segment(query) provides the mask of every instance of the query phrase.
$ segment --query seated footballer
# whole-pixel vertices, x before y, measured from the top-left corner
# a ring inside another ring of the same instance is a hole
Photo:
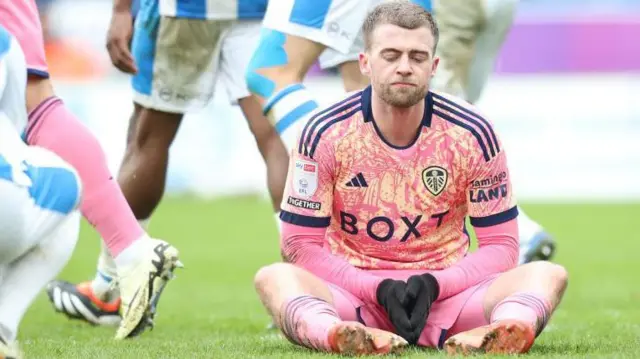
[[[255,276],[255,285],[262,302],[284,335],[293,343],[319,351],[346,354],[381,354],[400,351],[409,344],[443,349],[452,354],[489,353],[527,353],[560,301],[567,285],[567,272],[562,266],[543,261],[518,266],[518,217],[505,151],[491,123],[466,102],[428,89],[440,59],[434,56],[439,33],[431,14],[410,1],[384,2],[370,12],[362,28],[366,48],[359,58],[360,70],[369,77],[372,85],[318,112],[305,126],[292,153],[281,215],[281,251],[286,262],[262,267]],[[480,248],[470,254],[470,240],[465,228],[466,216],[474,228]]]

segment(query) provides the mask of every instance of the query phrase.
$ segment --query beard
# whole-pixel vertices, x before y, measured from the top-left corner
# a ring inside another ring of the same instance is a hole
[[[390,84],[378,84],[377,91],[382,100],[389,105],[402,108],[407,108],[415,105],[424,99],[428,91],[428,86],[425,84],[421,86],[417,86],[395,87]]]

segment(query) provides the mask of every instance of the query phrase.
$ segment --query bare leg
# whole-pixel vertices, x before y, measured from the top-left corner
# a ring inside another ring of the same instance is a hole
[[[272,81],[275,86],[272,94],[268,94],[266,98],[260,94],[256,93],[260,102],[263,106],[268,99],[283,89],[291,85],[301,83],[309,70],[318,57],[326,47],[323,45],[301,37],[285,34],[286,39],[283,48],[287,56],[287,63],[277,66],[259,68],[254,71]],[[250,85],[251,85],[251,79],[247,79]]]
[[[340,73],[343,81],[344,88],[346,92],[351,92],[363,89],[370,84],[369,78],[361,73],[358,62],[356,61],[350,61],[344,63],[339,66]]]
[[[267,168],[267,182],[273,206],[275,212],[279,212],[285,185],[289,161],[289,157],[286,149],[277,132],[262,113],[262,108],[254,95],[238,100],[239,105],[242,110],[256,141],[259,150]]]
[[[182,119],[182,114],[167,113],[145,108],[140,108],[135,129],[129,134],[130,138],[118,177],[118,181],[127,200],[137,219],[148,219],[159,203],[164,193],[169,154],[169,149],[175,137]]]
[[[273,125],[289,151],[295,147],[300,128],[308,121],[318,107],[317,97],[304,86],[303,80],[313,63],[325,48],[325,46],[301,37],[281,33],[277,31],[264,32],[260,39],[260,43],[250,63],[246,78],[248,87],[258,100],[265,115]],[[277,50],[286,54],[285,60],[280,64],[274,65],[264,58],[265,49]]]

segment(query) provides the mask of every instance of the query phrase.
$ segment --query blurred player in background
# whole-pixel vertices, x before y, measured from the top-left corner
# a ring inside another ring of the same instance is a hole
[[[472,104],[477,102],[495,65],[498,55],[516,15],[518,0],[432,0],[434,16],[441,31],[441,37],[438,49],[438,55],[441,59],[439,69],[434,78],[432,88],[463,98]],[[547,260],[552,258],[555,250],[555,243],[551,236],[537,223],[530,218],[519,208],[520,251],[519,262],[526,263],[535,260]]]
[[[108,169],[104,152],[97,140],[72,114],[55,94],[48,72],[44,51],[43,38],[38,11],[34,0],[0,1],[0,23],[14,36],[24,51],[27,67],[26,108],[29,114],[28,124],[21,135],[28,143],[49,149],[71,164],[77,171],[83,183],[83,193],[80,211],[101,235],[105,246],[115,260],[123,300],[112,309],[122,311],[123,319],[116,333],[117,340],[140,334],[151,323],[159,297],[178,261],[178,250],[163,241],[150,238],[136,221],[121,191]],[[60,303],[60,293],[53,292],[53,299]],[[73,302],[74,313],[84,310]]]
[[[25,96],[27,76],[25,59],[19,44],[5,28],[0,25],[0,196],[2,200],[0,204],[0,358],[19,359],[21,354],[16,341],[19,326],[23,316],[47,282],[60,272],[70,258],[75,247],[79,234],[80,216],[77,210],[80,204],[82,189],[80,178],[72,167],[52,152],[43,148],[26,146],[18,132],[26,129],[27,119]]]
[[[120,186],[137,219],[145,226],[163,196],[170,149],[185,113],[203,109],[213,97],[216,82],[221,80],[232,103],[238,104],[249,123],[261,153],[265,159],[270,179],[269,187],[276,207],[281,201],[287,166],[287,153],[275,131],[263,115],[259,104],[250,94],[244,79],[244,74],[260,34],[260,23],[266,9],[266,0],[243,0],[212,3],[180,0],[141,0],[138,5],[129,0],[114,0],[112,17],[107,40],[107,46],[112,62],[119,70],[132,75],[134,111],[130,120],[126,150],[118,178]],[[92,281],[76,284],[63,281],[52,282],[48,291],[51,299],[56,291],[73,300],[73,305],[68,305],[69,301],[54,302],[55,309],[72,317],[82,319],[95,324],[113,324],[119,321],[117,309],[120,294],[113,281],[117,276],[116,266],[107,248],[103,247],[99,256],[96,276]],[[81,303],[86,310],[78,311],[76,303]],[[228,119],[215,117],[211,120],[223,121]]]
[[[262,33],[258,47],[254,53],[246,73],[246,81],[251,92],[256,95],[262,105],[262,110],[283,140],[289,153],[294,146],[297,134],[301,126],[315,113],[318,106],[318,99],[302,83],[313,64],[317,61],[322,69],[338,68],[343,81],[344,89],[349,92],[361,89],[368,85],[368,79],[360,73],[357,62],[358,55],[363,47],[360,27],[369,9],[381,0],[270,0],[264,17]]]
[[[480,118],[473,106],[460,99],[429,90],[429,83],[439,64],[435,52],[439,32],[429,12],[404,0],[380,4],[364,20],[365,53],[360,56],[360,66],[373,85],[325,108],[304,126],[292,155],[281,215],[282,223],[281,249],[288,262],[262,267],[255,277],[256,290],[265,306],[289,341],[319,351],[346,354],[378,354],[398,351],[408,343],[435,348],[445,347],[449,353],[526,353],[562,298],[568,279],[564,267],[543,261],[518,266],[518,211],[510,181],[506,153],[490,122]],[[469,254],[469,239],[463,228],[467,215],[476,231],[480,249]],[[482,186],[484,178],[499,177],[495,189]]]

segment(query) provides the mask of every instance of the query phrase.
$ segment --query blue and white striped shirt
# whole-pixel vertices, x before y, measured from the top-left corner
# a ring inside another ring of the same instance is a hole
[[[268,0],[160,0],[160,14],[164,16],[198,19],[211,19],[220,20],[243,19],[262,19],[266,11]],[[150,0],[141,0],[145,2]]]

